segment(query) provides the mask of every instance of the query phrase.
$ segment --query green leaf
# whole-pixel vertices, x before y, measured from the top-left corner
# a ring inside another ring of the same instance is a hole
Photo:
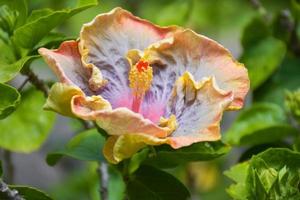
[[[101,135],[102,134],[98,133],[96,129],[92,129],[83,132],[77,135],[69,141],[65,148],[61,150],[56,151],[52,153],[48,154],[46,160],[48,164],[52,166],[56,164],[63,156],[68,156],[79,160],[92,161],[101,161],[105,160],[102,153],[102,148],[104,144],[105,140]]]
[[[181,200],[187,200],[190,196],[189,192],[186,188],[181,182],[171,175],[165,172],[149,166],[141,166],[134,174],[129,180],[127,187],[127,193],[130,200],[151,200],[155,199],[164,200],[172,200],[176,199]]]
[[[77,38],[67,37],[64,34],[60,33],[51,32],[43,38],[41,40],[35,47],[35,51],[37,51],[37,49],[41,47],[50,48],[58,48],[58,47],[63,41],[67,40],[71,40],[71,39],[75,40]]]
[[[25,65],[40,57],[39,55],[34,55],[36,56],[27,56],[22,58],[16,62],[11,64],[0,64],[0,72],[1,70],[0,77],[0,83],[6,82],[14,78],[20,71],[24,66]]]
[[[280,67],[274,75],[264,84],[257,90],[254,93],[254,101],[260,102],[263,101],[268,102],[272,102],[282,106],[283,108],[284,104],[285,90],[289,89],[290,90],[295,90],[299,88],[300,84],[299,73],[300,75],[300,59],[298,58],[292,58],[287,56]]]
[[[225,136],[225,141],[233,145],[253,145],[257,144],[268,143],[280,140],[288,135],[292,135],[297,134],[297,130],[289,125],[288,123],[283,109],[278,106],[279,105],[268,103],[258,103],[245,110],[241,111],[239,115],[235,121],[226,133]]]
[[[224,172],[225,175],[232,180],[238,183],[241,182],[245,182],[247,178],[247,172],[249,167],[249,163],[248,162],[244,162],[235,165],[228,170]]]
[[[252,19],[248,25],[244,28],[241,41],[243,47],[245,51],[263,40],[269,36],[270,36],[271,33],[270,33],[268,25],[262,17],[256,17]]]
[[[3,119],[12,113],[16,108],[19,104],[21,96],[18,91],[14,88],[8,85],[0,83],[0,120]]]
[[[25,23],[27,16],[28,9],[26,0],[0,0],[0,6],[2,5],[6,5],[12,10],[16,11],[18,16],[16,26],[17,24],[17,27]]]
[[[172,148],[168,145],[163,145],[155,148],[155,152],[149,154],[149,157],[145,161],[146,164],[151,165],[162,168],[169,168],[177,166],[177,165],[195,161],[202,161],[211,160],[221,156],[229,152],[230,148],[229,146],[225,144],[220,141],[214,142],[204,142],[196,143],[190,146],[181,148],[176,150]]]
[[[241,62],[244,63],[248,70],[250,79],[251,87],[254,90],[262,84],[274,73],[277,68],[281,63],[285,55],[286,49],[285,44],[281,41],[272,37],[268,37],[250,48],[246,48],[241,58]]]
[[[80,0],[77,7],[73,9],[67,9],[56,11],[42,13],[46,15],[44,15],[34,20],[29,22],[15,30],[14,35],[14,39],[16,43],[16,45],[29,49],[35,46],[41,39],[47,35],[48,35],[51,30],[59,25],[67,19],[76,14],[84,10],[93,6],[97,5],[97,0]]]
[[[21,197],[22,196],[24,199],[29,200],[53,200],[50,196],[43,192],[35,188],[26,186],[18,186],[13,185],[9,186],[10,189],[14,189],[17,190]],[[9,198],[2,193],[0,193],[0,199],[12,199],[10,198]]]
[[[6,118],[0,121],[0,139],[0,146],[6,149],[16,152],[23,152],[28,153],[37,150],[43,143],[46,139],[49,133],[53,126],[55,120],[55,116],[52,112],[43,111],[42,108],[45,100],[42,93],[32,90],[28,90],[22,94],[22,100],[17,110],[12,114]]]
[[[131,174],[135,172],[146,158],[147,158],[148,155],[150,150],[148,149],[150,148],[144,148],[144,149],[139,152],[138,152],[132,156],[130,160],[128,170],[129,168],[129,174]]]
[[[233,167],[224,174],[229,177],[237,183],[230,186],[227,190],[230,196],[236,199],[258,199],[262,200],[277,199],[288,199],[295,200],[300,198],[300,192],[298,188],[300,181],[300,173],[299,169],[300,163],[300,153],[284,148],[272,148],[252,157],[250,161],[245,163],[239,164]]]

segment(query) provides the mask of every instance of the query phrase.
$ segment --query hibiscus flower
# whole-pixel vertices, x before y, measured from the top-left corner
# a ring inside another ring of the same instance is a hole
[[[105,156],[110,163],[117,163],[129,157],[147,145],[155,145],[168,144],[175,149],[190,145],[199,142],[220,140],[220,121],[225,110],[234,110],[242,108],[245,97],[249,89],[249,80],[246,68],[242,64],[237,62],[225,48],[216,42],[191,30],[176,26],[160,27],[133,15],[129,12],[118,7],[110,12],[96,16],[94,20],[84,25],[81,30],[79,39],[75,41],[64,41],[57,50],[41,48],[39,52],[57,76],[60,82],[53,85],[44,108],[49,109],[65,115],[95,121],[97,125],[106,131],[109,136],[103,150]]]

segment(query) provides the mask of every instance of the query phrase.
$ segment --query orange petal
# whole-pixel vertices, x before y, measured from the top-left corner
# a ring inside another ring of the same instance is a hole
[[[165,71],[165,76],[172,77],[172,74],[177,74],[177,77],[182,75],[186,71],[190,72],[194,76],[195,80],[199,81],[208,77],[214,77],[219,88],[227,92],[232,91],[234,96],[233,102],[229,105],[228,109],[240,109],[243,105],[244,100],[249,88],[249,79],[247,71],[243,64],[239,63],[233,58],[228,50],[216,42],[204,36],[197,34],[190,30],[185,30],[183,31],[174,33],[173,38],[168,38],[152,45],[146,52],[149,56],[149,59],[154,63],[158,63],[158,66],[162,66]]]

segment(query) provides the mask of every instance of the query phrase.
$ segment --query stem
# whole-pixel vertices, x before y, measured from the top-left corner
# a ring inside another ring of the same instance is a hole
[[[100,181],[100,192],[101,200],[108,200],[108,179],[109,181],[108,167],[107,163],[103,162],[98,164],[100,165],[99,166],[98,170]]]
[[[0,179],[0,192],[5,194],[6,195],[8,199],[6,200],[25,200],[25,199],[21,197],[18,193],[18,191],[14,189],[10,189],[6,183],[2,181],[4,180]]]
[[[22,90],[29,80],[28,76],[20,86],[19,85],[18,91],[22,91]]]
[[[6,150],[3,151],[3,156],[4,162],[6,165],[6,179],[8,183],[13,183],[14,177],[14,166],[12,160],[12,155],[10,151]]]
[[[49,93],[49,87],[40,79],[38,77],[28,66],[28,70],[27,68],[26,70],[22,72],[22,74],[27,76],[30,83],[33,85],[39,90],[43,92],[45,97],[47,97]]]

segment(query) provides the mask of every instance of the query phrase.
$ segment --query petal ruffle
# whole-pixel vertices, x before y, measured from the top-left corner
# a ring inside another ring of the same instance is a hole
[[[234,96],[233,102],[229,105],[228,109],[240,109],[243,105],[244,100],[249,88],[249,80],[247,70],[242,64],[237,62],[225,48],[216,42],[204,36],[197,34],[190,30],[186,30],[174,33],[173,37],[168,38],[152,45],[145,53],[149,54],[149,58],[154,65],[153,69],[154,71],[153,87],[150,93],[152,98],[157,102],[163,102],[170,97],[168,95],[172,89],[173,82],[186,71],[190,72],[198,82],[206,77],[214,77],[219,88],[227,92],[232,91]]]
[[[51,50],[44,48],[40,48],[38,51],[43,57],[46,62],[50,67],[59,79],[60,82],[68,84],[77,86],[84,91],[88,95],[92,94],[92,93],[89,87],[89,80],[91,76],[91,72],[84,67],[81,62],[81,56],[78,49],[78,42],[74,41],[66,41],[61,44],[59,48],[55,50]]]
[[[128,85],[128,74],[130,66],[126,57],[126,56],[130,50],[135,49],[143,51],[146,48],[151,44],[170,36],[179,28],[175,26],[165,27],[159,27],[145,20],[139,18],[133,15],[129,12],[120,8],[117,8],[108,13],[99,15],[91,22],[83,26],[80,35],[80,51],[82,55],[82,62],[89,66],[95,66],[99,68],[104,77],[107,81],[107,85],[101,90],[99,90],[99,94],[111,102],[113,108],[122,107],[127,107],[130,105],[131,97],[131,91]],[[127,99],[127,101],[119,101],[119,99]]]
[[[122,108],[112,109],[108,107],[105,109],[94,106],[95,104],[94,100],[88,97],[80,96],[75,96],[72,100],[72,111],[76,116],[85,120],[91,120],[96,121],[96,123],[110,135],[121,135],[133,133],[142,133],[152,135],[156,137],[162,138],[167,136],[169,132],[169,127],[160,127],[155,124],[151,121],[147,119],[143,118],[141,114],[136,113],[126,108]],[[100,101],[103,102],[104,100]]]

